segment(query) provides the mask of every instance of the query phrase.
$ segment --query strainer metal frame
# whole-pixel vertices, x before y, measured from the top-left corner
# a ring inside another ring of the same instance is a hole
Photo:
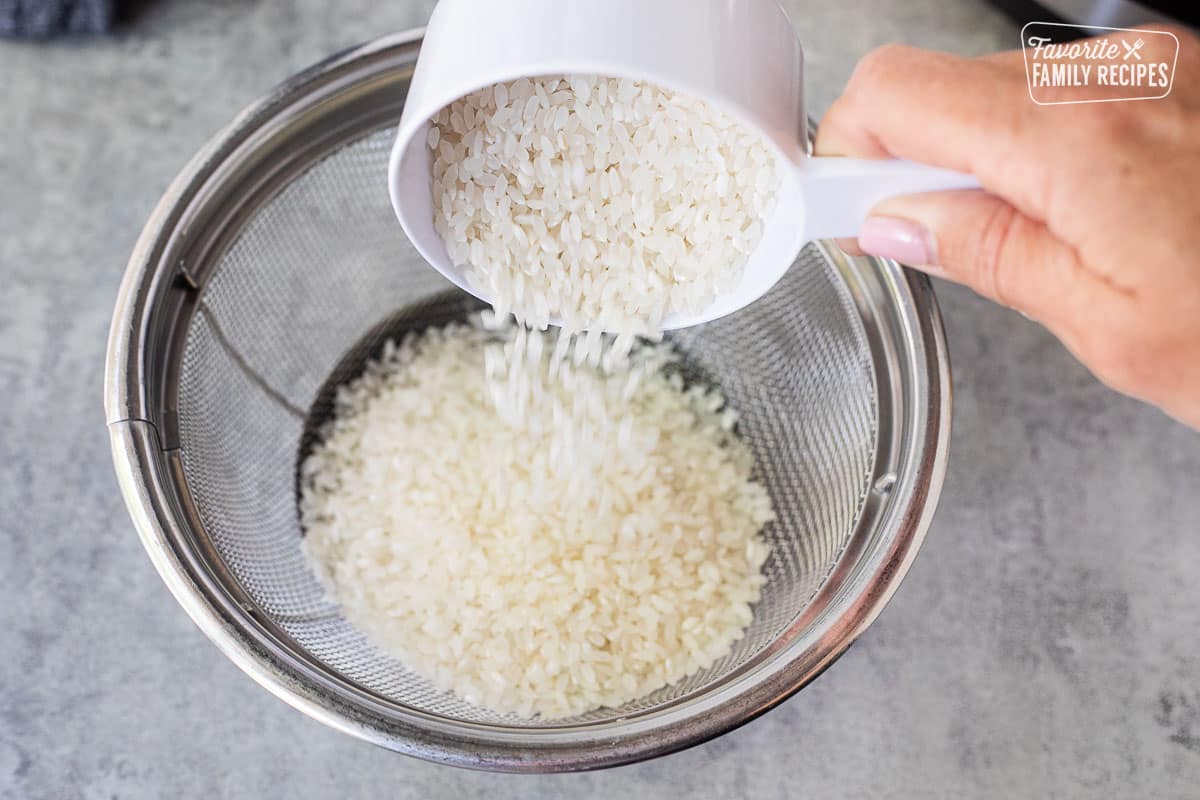
[[[175,396],[178,378],[162,365],[176,365],[205,275],[201,267],[236,234],[239,211],[223,211],[222,188],[241,181],[240,203],[253,208],[245,194],[272,194],[288,176],[281,164],[265,171],[253,156],[274,139],[305,125],[322,103],[348,102],[361,87],[411,76],[423,30],[384,37],[331,58],[290,79],[249,108],[209,142],[174,181],[150,217],[132,255],[117,299],[107,352],[105,404],[115,467],[123,495],[148,554],[175,597],[205,634],[241,669],[285,702],[332,727],[399,752],[455,766],[519,772],[542,772],[592,769],[642,760],[686,748],[739,726],[788,698],[827,668],[879,614],[911,564],[931,520],[944,477],[950,429],[950,372],[941,315],[929,280],[890,261],[847,257],[835,248],[822,246],[824,256],[845,278],[864,324],[874,363],[878,404],[900,415],[880,414],[874,487],[867,494],[854,531],[831,576],[791,629],[808,629],[784,645],[769,648],[719,688],[634,718],[600,724],[542,730],[448,721],[423,712],[385,702],[300,653],[248,596],[235,590],[219,557],[195,532],[204,528],[187,492],[179,456]],[[313,149],[325,149],[363,126],[362,114],[376,113],[381,124],[396,114],[394,108],[357,109],[354,125],[304,129]],[[217,214],[228,214],[225,225],[205,225]],[[195,232],[211,229],[222,232],[205,238]]]

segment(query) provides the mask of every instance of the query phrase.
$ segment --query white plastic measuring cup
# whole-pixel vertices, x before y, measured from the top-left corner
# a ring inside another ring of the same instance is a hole
[[[870,209],[887,197],[928,191],[979,187],[974,177],[905,161],[812,157],[807,154],[807,121],[804,102],[802,49],[788,17],[775,0],[440,0],[427,28],[390,161],[389,179],[392,203],[406,233],[425,259],[459,287],[478,295],[452,261],[432,222],[431,152],[426,143],[430,119],[455,100],[494,83],[539,75],[590,74],[644,81],[703,100],[762,133],[787,167],[773,214],[767,219],[761,243],[748,260],[741,284],[697,315],[668,315],[665,328],[680,328],[719,318],[755,301],[781,278],[806,242],[817,239],[856,236]]]

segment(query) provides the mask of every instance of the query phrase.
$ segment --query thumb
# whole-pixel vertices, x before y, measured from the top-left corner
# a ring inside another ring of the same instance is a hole
[[[936,276],[967,285],[984,296],[1018,310],[1056,329],[1070,328],[1103,289],[1094,275],[1085,270],[1074,248],[1054,236],[1043,223],[1025,215],[1002,198],[982,191],[933,192],[893,198],[878,205],[865,222],[856,244],[867,254],[893,259]]]

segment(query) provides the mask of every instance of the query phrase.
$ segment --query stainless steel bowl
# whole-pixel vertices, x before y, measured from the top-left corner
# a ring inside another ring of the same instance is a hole
[[[772,293],[733,317],[673,335],[696,376],[716,382],[741,414],[740,433],[753,450],[780,518],[764,532],[773,547],[764,594],[746,637],[712,668],[627,706],[551,723],[495,715],[440,692],[377,649],[341,617],[300,555],[295,468],[329,410],[329,388],[352,376],[389,335],[463,314],[468,302],[418,259],[393,218],[384,181],[387,156],[420,44],[420,31],[384,38],[332,58],[289,81],[245,111],[189,164],[154,211],[132,257],[117,303],[108,350],[106,409],[117,474],[134,522],[158,571],[191,617],[238,666],[283,700],[333,727],[403,753],[459,766],[514,771],[567,771],[625,763],[671,752],[723,733],[781,702],[829,666],[880,612],[917,552],[940,492],[949,434],[949,370],[939,313],[929,282],[889,261],[848,257],[827,244],[810,245]]]

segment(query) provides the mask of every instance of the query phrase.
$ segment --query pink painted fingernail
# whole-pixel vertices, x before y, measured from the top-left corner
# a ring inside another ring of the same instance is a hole
[[[897,217],[873,216],[864,221],[858,239],[859,247],[867,254],[895,260],[910,266],[925,267],[936,264],[936,249],[933,237],[925,227],[913,221]]]

